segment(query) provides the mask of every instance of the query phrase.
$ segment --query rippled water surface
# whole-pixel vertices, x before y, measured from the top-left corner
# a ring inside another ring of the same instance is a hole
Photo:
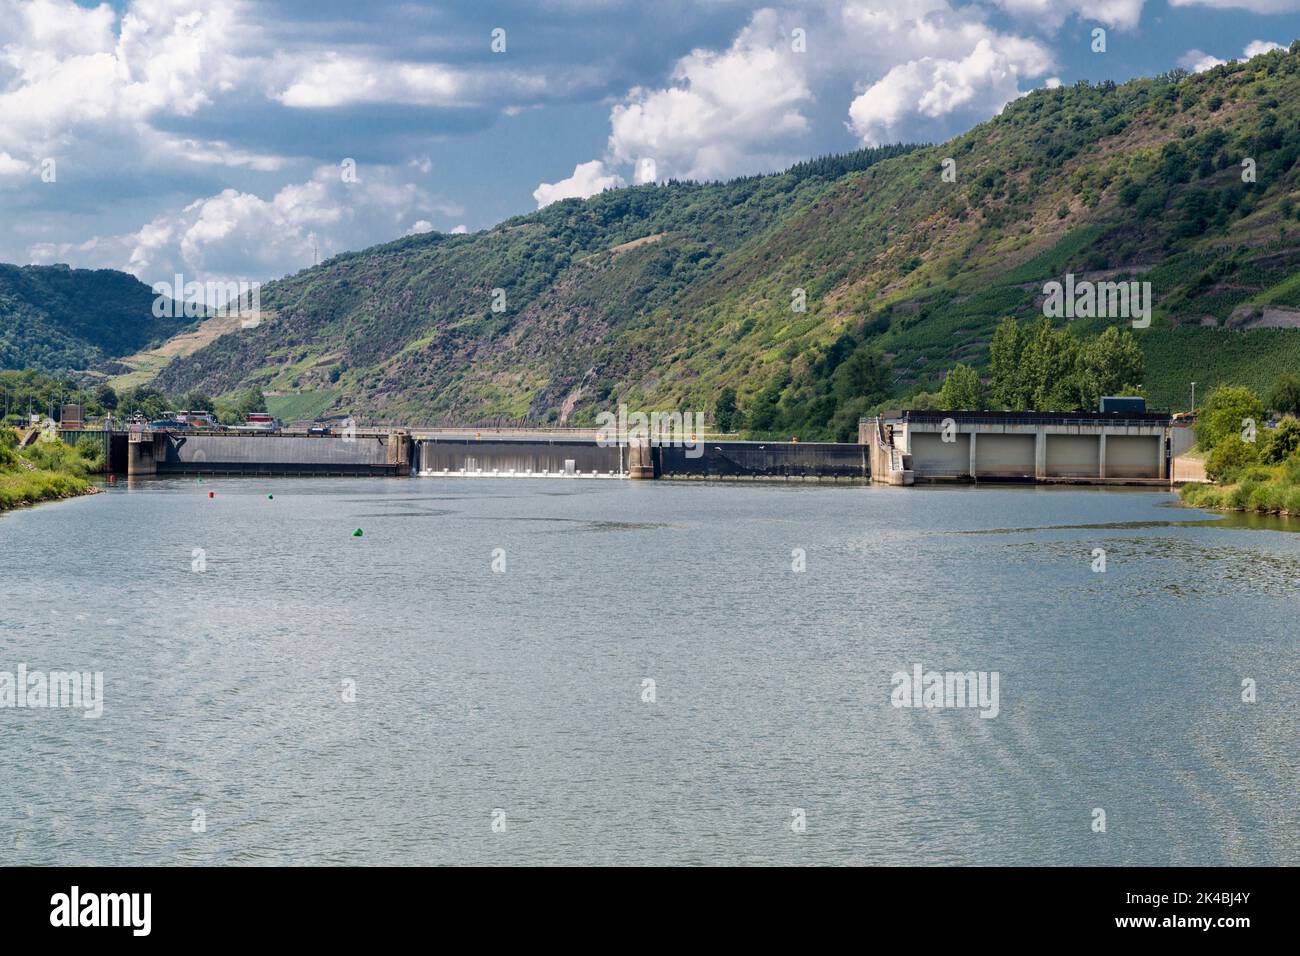
[[[160,480],[0,516],[0,669],[103,671],[105,714],[95,721],[70,710],[0,709],[0,863],[691,863],[1300,864],[1300,703],[1297,656],[1300,537],[1279,523],[1232,521],[1174,507],[1165,493],[1086,489],[852,487],[571,480]],[[891,674],[924,668],[1000,673],[1000,714],[891,707]],[[1256,681],[1257,702],[1241,702],[1243,678]],[[1106,811],[1106,833],[1093,832],[1094,807]],[[1093,572],[1096,548],[1105,549],[1106,572]],[[792,571],[796,548],[806,553],[806,572]],[[802,809],[807,832],[790,827]]]

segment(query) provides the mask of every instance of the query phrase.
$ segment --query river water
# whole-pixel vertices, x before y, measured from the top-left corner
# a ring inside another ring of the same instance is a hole
[[[78,709],[0,707],[0,864],[305,863],[1300,864],[1300,696],[1296,630],[1300,537],[1279,522],[1224,519],[1176,507],[1168,493],[1100,489],[936,488],[499,479],[162,479],[0,516],[0,670],[103,672],[103,716],[87,720]],[[998,674],[997,707],[894,707],[895,676],[914,669]]]

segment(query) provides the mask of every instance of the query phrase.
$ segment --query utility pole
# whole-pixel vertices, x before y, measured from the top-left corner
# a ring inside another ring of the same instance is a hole
[[[1194,415],[1195,412],[1195,390],[1196,382],[1192,381],[1191,384],[1191,410]]]

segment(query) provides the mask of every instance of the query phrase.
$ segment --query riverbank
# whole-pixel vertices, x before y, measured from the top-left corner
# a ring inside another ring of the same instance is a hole
[[[1250,467],[1231,480],[1218,485],[1198,483],[1185,485],[1180,490],[1180,497],[1185,504],[1207,510],[1247,512],[1278,515],[1286,517],[1300,517],[1300,463],[1289,462],[1283,465]]]
[[[95,493],[100,490],[86,477],[97,463],[63,442],[38,440],[26,448],[21,447],[18,433],[11,428],[0,429],[0,512],[23,506]]]

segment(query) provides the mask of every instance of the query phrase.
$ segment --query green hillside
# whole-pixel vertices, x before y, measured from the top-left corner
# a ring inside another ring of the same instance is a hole
[[[65,265],[22,267],[0,264],[0,369],[29,369],[50,373],[87,369],[162,341],[194,322],[186,319],[155,318],[152,312],[155,297],[150,287],[130,275],[112,270],[74,270]]]
[[[1155,305],[1153,326],[1133,332],[1145,357],[1145,391],[1157,406],[1184,407],[1191,379],[1202,389],[1229,382],[1265,389],[1282,370],[1300,367],[1300,270],[1300,43],[1280,51],[1199,73],[1038,91],[1010,104],[1000,116],[939,147],[870,149],[802,164],[783,173],[716,184],[672,183],[623,189],[557,204],[474,235],[421,235],[337,258],[263,288],[262,302],[275,320],[227,335],[163,368],[155,383],[173,394],[196,388],[218,395],[255,385],[276,394],[311,393],[310,406],[390,422],[522,420],[579,424],[621,400],[634,407],[714,410],[734,392],[739,411],[730,423],[762,432],[845,436],[863,410],[936,388],[955,362],[986,368],[991,331],[1003,316],[1040,316],[1043,283],[1071,272],[1079,279],[1150,281]],[[1068,328],[1079,336],[1095,334],[1117,319],[1077,319]],[[942,176],[947,157],[955,161],[955,183]],[[504,290],[504,310],[493,311],[494,290]]]

